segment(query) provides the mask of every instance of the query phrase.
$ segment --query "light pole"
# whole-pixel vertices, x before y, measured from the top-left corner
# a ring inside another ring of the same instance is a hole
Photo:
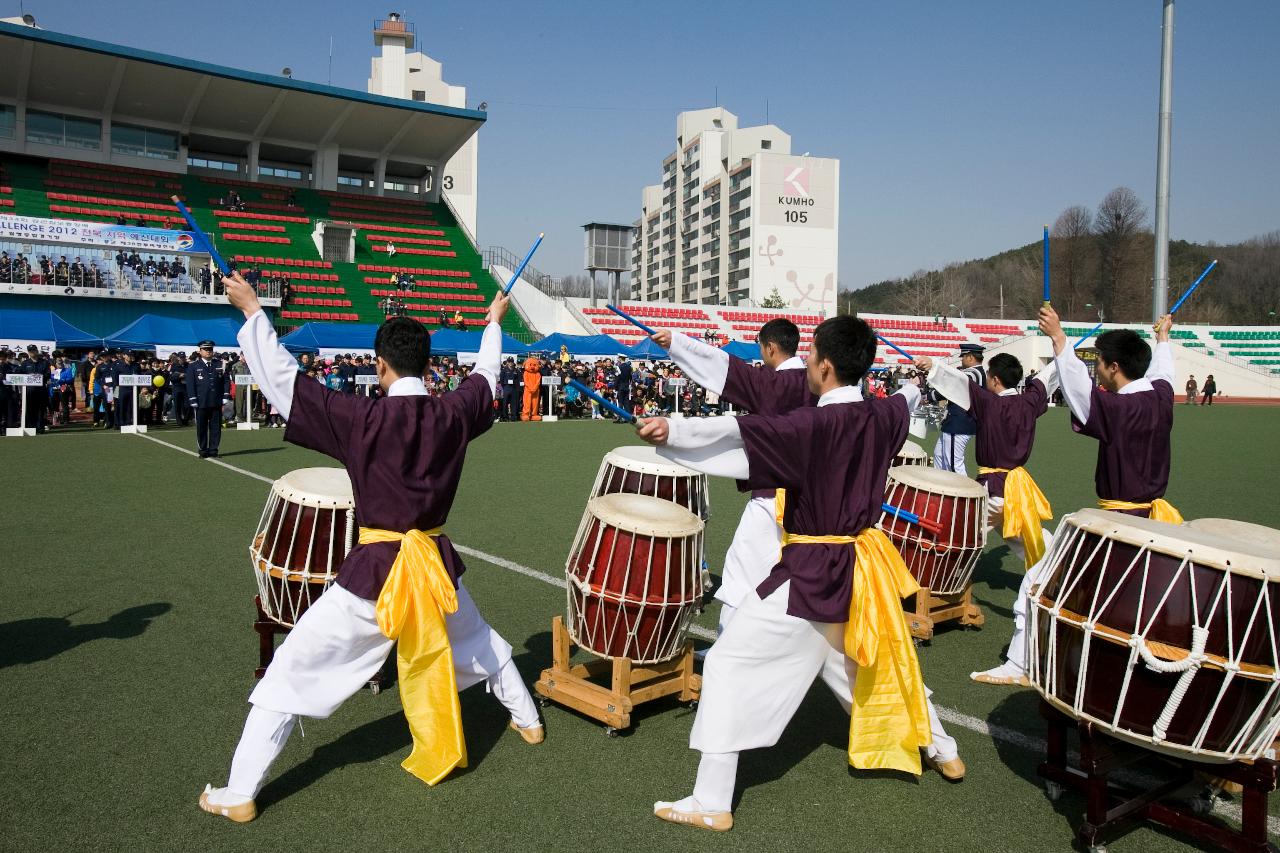
[[[965,316],[964,309],[954,304],[949,304],[948,308],[953,309],[953,313],[958,312],[961,319],[966,319]]]

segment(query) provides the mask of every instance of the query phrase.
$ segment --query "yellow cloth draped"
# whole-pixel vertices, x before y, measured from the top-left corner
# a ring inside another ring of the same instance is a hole
[[[1148,511],[1148,518],[1166,523],[1178,525],[1184,522],[1183,515],[1162,497],[1149,502],[1132,502],[1120,500],[1102,499],[1098,501],[1099,507],[1105,510],[1118,511],[1127,511],[1144,509]]]
[[[400,542],[400,549],[377,600],[376,611],[380,631],[391,640],[398,640],[397,663],[401,700],[413,740],[413,750],[401,766],[431,786],[441,781],[456,767],[466,767],[467,759],[452,652],[446,628],[445,614],[456,612],[458,605],[456,590],[444,564],[436,538],[442,529],[411,530],[406,533],[360,527],[359,544]]]
[[[845,652],[859,667],[853,691],[848,754],[850,765],[860,769],[894,769],[920,775],[921,769],[920,749],[932,742],[925,689],[913,642],[908,629],[901,601],[921,589],[887,536],[878,529],[868,528],[856,536],[821,536],[783,533],[783,547],[798,544],[851,544],[854,549],[853,583],[848,622],[845,631]]]
[[[777,524],[781,528],[785,527],[784,523],[786,490],[780,488],[775,491],[775,516]]]
[[[1045,549],[1041,522],[1052,520],[1052,508],[1047,498],[1024,467],[1020,466],[1013,469],[986,467],[979,467],[979,474],[1007,473],[1004,489],[1003,522],[1002,535],[1007,540],[1015,536],[1021,538],[1025,549],[1024,564],[1028,569],[1042,559]]]

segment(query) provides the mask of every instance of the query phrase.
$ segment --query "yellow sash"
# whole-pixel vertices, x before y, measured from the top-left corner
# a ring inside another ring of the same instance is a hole
[[[985,467],[979,467],[979,474],[1006,473],[1004,495],[1002,536],[1007,540],[1018,535],[1022,540],[1025,552],[1024,561],[1027,569],[1041,560],[1045,549],[1041,522],[1052,520],[1052,510],[1049,501],[1024,467],[1020,466],[1013,469]]]
[[[845,652],[859,667],[853,691],[848,754],[850,765],[860,769],[892,769],[921,774],[920,749],[932,742],[925,690],[913,642],[907,626],[901,600],[921,589],[885,533],[870,527],[856,536],[823,536],[783,533],[782,546],[801,544],[851,544],[854,549],[853,583],[848,622],[845,631]]]
[[[1183,517],[1178,510],[1161,497],[1150,502],[1134,502],[1106,499],[1099,499],[1098,504],[1101,509],[1115,511],[1124,511],[1144,509],[1148,510],[1148,517],[1154,520],[1176,525],[1184,523]]]
[[[775,492],[775,516],[777,524],[781,528],[785,527],[784,523],[785,505],[785,489],[778,488]]]
[[[458,609],[457,595],[435,539],[442,529],[411,530],[406,533],[362,527],[359,533],[360,545],[400,541],[400,548],[375,605],[379,627],[385,636],[397,641],[397,667],[402,704],[413,738],[413,750],[401,766],[431,786],[444,779],[455,767],[466,767],[467,759],[453,659],[444,617]]]

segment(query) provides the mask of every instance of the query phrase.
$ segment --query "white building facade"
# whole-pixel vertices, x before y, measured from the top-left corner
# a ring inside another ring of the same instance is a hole
[[[412,26],[400,20],[398,14],[392,13],[387,21],[380,21],[375,31],[375,45],[381,49],[381,56],[373,58],[371,76],[368,81],[368,91],[373,94],[459,108],[466,108],[466,87],[447,84],[443,79],[442,64],[418,51],[409,52],[415,47],[416,34]],[[439,178],[440,197],[451,205],[457,217],[474,241],[477,233],[478,135],[473,135],[461,149],[449,160]]]
[[[662,183],[643,188],[641,218],[634,223],[631,294],[635,300],[728,305],[759,305],[776,291],[789,309],[834,314],[837,284],[839,204],[839,160],[791,154],[791,137],[775,125],[739,128],[737,116],[722,108],[684,112],[677,116],[676,150],[662,161]]]

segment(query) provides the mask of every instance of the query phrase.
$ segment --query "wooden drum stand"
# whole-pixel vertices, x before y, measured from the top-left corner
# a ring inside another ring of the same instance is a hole
[[[939,623],[958,621],[961,626],[977,628],[984,624],[985,616],[981,608],[972,602],[972,585],[968,585],[963,592],[949,595],[934,595],[930,589],[922,587],[918,593],[912,597],[914,608],[904,608],[909,629],[912,636],[921,641],[931,640]]]
[[[1048,722],[1047,758],[1038,768],[1039,775],[1046,780],[1046,793],[1055,802],[1066,787],[1083,793],[1086,800],[1085,820],[1076,829],[1077,838],[1093,853],[1103,853],[1106,837],[1113,837],[1122,826],[1139,819],[1157,823],[1227,851],[1277,851],[1278,847],[1268,841],[1267,796],[1277,785],[1277,765],[1273,760],[1241,761],[1226,764],[1201,762],[1159,755],[1177,770],[1172,780],[1161,784],[1128,779],[1124,786],[1113,776],[1126,765],[1157,754],[1105,735],[1090,722],[1074,720],[1042,700],[1040,713]],[[1175,794],[1207,776],[1239,785],[1243,789],[1242,826],[1239,831],[1207,817],[1213,799],[1174,800]],[[1070,766],[1067,750],[1068,731],[1075,728],[1079,736],[1079,766]]]
[[[695,703],[700,695],[701,676],[693,672],[693,644],[689,641],[676,656],[660,663],[641,665],[624,658],[596,659],[572,666],[570,660],[574,644],[561,616],[555,616],[552,625],[553,660],[550,668],[544,669],[535,687],[540,702],[554,701],[605,724],[605,734],[612,736],[631,726],[631,713],[637,705],[669,696],[677,696],[680,702]],[[608,675],[608,686],[593,680]]]

